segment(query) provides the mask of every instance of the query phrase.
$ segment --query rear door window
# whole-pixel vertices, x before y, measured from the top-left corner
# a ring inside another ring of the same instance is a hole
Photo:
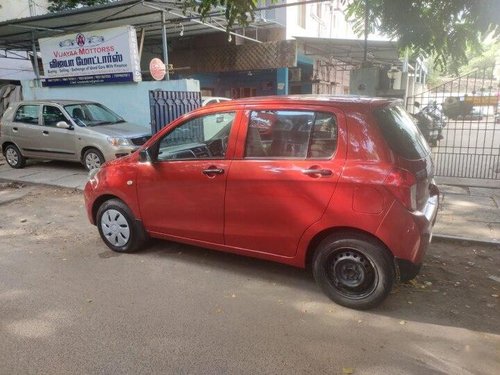
[[[277,110],[251,111],[245,150],[245,158],[276,158],[299,159],[328,159],[332,157],[337,145],[337,136],[338,130],[336,117],[332,113],[309,111]]]
[[[390,106],[375,110],[374,113],[384,137],[388,143],[390,148],[397,154],[402,157],[409,160],[418,160],[424,158],[430,153],[430,149],[422,134],[407,112],[400,106]]]
[[[39,121],[39,105],[21,105],[17,110],[13,120],[16,122],[38,125]]]

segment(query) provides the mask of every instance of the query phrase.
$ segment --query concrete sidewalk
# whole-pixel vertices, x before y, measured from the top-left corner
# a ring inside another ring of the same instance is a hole
[[[484,188],[461,186],[456,186],[449,184],[439,184],[439,178],[438,183],[441,193],[440,208],[434,232],[435,237],[458,239],[494,243],[500,244],[500,181],[497,188]],[[82,190],[87,180],[87,173],[84,167],[78,163],[60,162],[55,161],[49,162],[34,161],[30,160],[26,168],[17,170],[9,167],[0,155],[0,180],[50,185],[77,189]]]
[[[28,160],[26,168],[20,169],[12,169],[1,155],[0,158],[0,180],[32,183],[71,188],[83,190],[88,178],[88,173],[82,164],[76,163],[57,161],[50,161]]]
[[[499,188],[489,188],[446,185],[440,184],[438,179],[438,185],[441,193],[440,208],[437,221],[434,230],[434,235],[437,237],[459,239],[500,244],[500,181],[498,182]]]

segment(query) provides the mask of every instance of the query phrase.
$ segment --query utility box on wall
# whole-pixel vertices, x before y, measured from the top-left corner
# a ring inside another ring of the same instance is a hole
[[[350,94],[357,95],[376,96],[379,84],[379,67],[365,67],[350,71]]]

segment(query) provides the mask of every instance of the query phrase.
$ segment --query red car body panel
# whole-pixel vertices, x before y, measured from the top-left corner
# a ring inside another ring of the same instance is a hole
[[[198,109],[176,120],[150,139],[142,149],[155,145],[159,138],[187,120],[200,115],[225,111],[238,111],[231,132],[225,159],[217,160],[172,161],[156,163],[140,163],[137,152],[128,157],[105,164],[94,180],[85,186],[85,199],[90,222],[95,223],[96,207],[105,196],[112,195],[124,201],[132,210],[137,220],[141,220],[146,229],[152,236],[304,267],[312,241],[324,232],[340,229],[354,230],[370,234],[384,244],[395,257],[420,264],[426,249],[435,217],[435,210],[429,219],[420,211],[411,212],[399,202],[384,184],[388,175],[397,163],[403,164],[391,150],[375,124],[372,109],[390,104],[389,100],[378,100],[347,98],[320,98],[276,97],[233,101]],[[334,113],[338,123],[338,144],[332,159],[251,159],[243,157],[250,110],[264,109],[269,110],[308,110]],[[302,172],[312,168],[327,169],[333,173],[329,176],[306,175]],[[201,171],[210,167],[224,168],[224,175],[205,176]],[[408,169],[420,167],[429,161],[408,161]]]

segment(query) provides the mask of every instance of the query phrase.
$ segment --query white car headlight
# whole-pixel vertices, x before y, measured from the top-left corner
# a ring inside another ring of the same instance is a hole
[[[107,139],[110,144],[114,146],[130,146],[131,144],[132,143],[128,140],[130,139],[119,137],[108,137]]]

